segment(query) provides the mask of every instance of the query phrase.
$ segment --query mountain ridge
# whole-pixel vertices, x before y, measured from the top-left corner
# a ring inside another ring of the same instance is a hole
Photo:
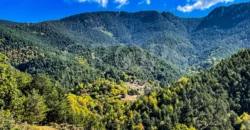
[[[250,36],[250,24],[248,19],[244,19],[232,28],[224,29],[218,25],[207,28],[203,23],[206,18],[180,18],[168,12],[144,11],[134,13],[120,12],[107,12],[84,13],[72,16],[60,20],[48,21],[34,24],[32,23],[18,23],[0,22],[1,35],[1,40],[3,48],[2,52],[11,58],[14,57],[10,53],[16,53],[16,49],[18,54],[22,53],[23,50],[19,48],[26,46],[25,51],[29,51],[34,52],[34,55],[45,52],[46,55],[63,57],[67,58],[75,56],[74,55],[82,57],[92,62],[91,57],[85,53],[90,51],[92,56],[99,52],[94,49],[99,47],[104,48],[108,48],[114,46],[127,46],[141,48],[155,57],[172,65],[179,69],[183,73],[187,73],[207,68],[216,62],[231,55],[242,48],[249,48]],[[238,4],[222,8],[227,8],[231,10],[237,7],[248,7],[250,2],[246,3]],[[211,14],[219,14],[217,8]],[[23,61],[19,61],[15,66],[23,64]],[[24,59],[28,61],[32,57],[28,57]],[[240,9],[248,11],[248,8],[242,8]],[[198,29],[196,28],[202,25],[202,28]]]
[[[221,13],[222,9],[219,8],[203,19],[183,19],[167,13],[161,13],[153,11],[134,14],[130,13],[109,12],[105,13],[99,12],[79,15],[60,20],[50,21],[35,24],[25,23],[0,22],[0,109],[0,129],[9,129],[13,128],[28,129],[36,126],[28,124],[39,124],[46,125],[51,124],[58,129],[99,129],[164,130],[190,130],[203,129],[210,130],[250,129],[250,124],[250,95],[250,44],[250,21],[248,17],[234,21],[233,17],[239,14],[228,15],[228,13]],[[248,8],[241,8],[249,6],[250,2],[245,4],[240,4],[227,7],[230,13],[239,8],[241,13],[249,15]],[[229,27],[224,28],[220,22],[214,22],[221,15],[226,18]],[[209,19],[211,15],[215,16]]]

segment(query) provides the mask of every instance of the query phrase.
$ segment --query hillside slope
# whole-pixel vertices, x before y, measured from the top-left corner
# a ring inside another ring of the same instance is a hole
[[[0,20],[0,129],[8,129],[16,127],[25,127],[24,121],[30,124],[42,124],[46,125],[56,123],[54,126],[84,129],[141,129],[149,130],[153,129],[170,130],[220,129],[224,130],[235,129],[250,129],[250,85],[250,50],[241,48],[250,48],[250,2],[214,9],[208,16],[201,18],[180,18],[170,13],[153,11],[143,11],[134,13],[122,12],[99,12],[79,14],[58,20],[38,23],[17,23],[9,21]],[[198,72],[185,78],[179,78],[187,74],[191,71]],[[234,52],[238,52],[230,57]]]
[[[78,86],[66,91],[54,80],[49,79],[46,75],[42,75],[32,76],[26,73],[23,73],[15,69],[8,63],[8,59],[4,55],[0,54],[0,71],[1,75],[0,88],[3,93],[0,94],[1,100],[0,122],[3,124],[0,128],[6,129],[29,126],[18,123],[26,122],[33,124],[47,124],[50,122],[58,123],[57,128],[65,127],[69,128],[96,129],[143,129],[147,130],[154,129],[170,130],[174,129],[178,130],[213,129],[220,129],[224,130],[233,129],[249,129],[250,116],[249,114],[250,72],[250,49],[243,49],[229,58],[220,62],[209,69],[187,78],[181,78],[164,88],[157,88],[133,102],[126,102],[121,99],[128,94],[129,88],[123,81],[115,82],[110,78],[108,79],[100,78],[91,83],[80,83]]]
[[[112,77],[117,80],[122,79],[123,72],[146,81],[158,81],[161,87],[177,78],[182,74],[210,67],[213,64],[237,51],[242,48],[249,48],[250,34],[249,8],[250,3],[242,3],[225,7],[219,7],[212,11],[208,16],[199,19],[191,18],[180,18],[170,13],[165,12],[145,11],[133,13],[123,12],[103,12],[87,13],[71,16],[60,20],[44,22],[34,24],[24,23],[17,23],[6,21],[0,21],[0,39],[1,47],[0,51],[5,54],[11,59],[11,63],[23,71],[26,71],[32,74],[45,73],[56,79],[71,79],[71,82],[64,86],[74,86],[82,81],[87,82],[92,82],[99,77],[103,77],[99,73],[113,73]],[[222,24],[215,21],[229,21],[227,27],[222,27]],[[83,67],[79,64],[79,59],[84,60],[87,66]],[[59,65],[56,69],[52,63],[45,62],[55,62]],[[72,77],[67,75],[72,72]],[[62,82],[61,84],[67,84]]]
[[[162,58],[168,62],[177,66],[186,71],[186,70],[192,66],[206,68],[212,65],[211,60],[216,59],[215,61],[225,58],[242,48],[248,48],[250,39],[249,23],[250,19],[250,13],[249,9],[250,3],[242,3],[224,7],[219,7],[215,9],[207,16],[203,18],[180,18],[168,12],[144,11],[134,13],[122,12],[103,12],[85,13],[72,16],[54,21],[43,22],[35,24],[26,24],[6,22],[1,22],[1,26],[9,26],[9,28],[25,32],[41,40],[43,44],[45,44],[62,51],[67,51],[71,53],[77,53],[79,50],[88,48],[90,46],[109,46],[116,45],[136,46],[144,49],[154,55]]]
[[[138,111],[133,114],[138,114],[142,117],[134,117],[134,123],[137,124],[142,123],[145,129],[149,129],[155,126],[160,129],[171,129],[174,127],[180,127],[180,123],[190,127],[194,127],[198,129],[245,129],[243,128],[249,129],[249,125],[245,124],[245,123],[249,122],[249,115],[245,114],[250,112],[249,106],[250,80],[250,70],[249,66],[250,60],[250,50],[243,49],[229,58],[220,62],[209,69],[196,75],[186,78],[182,78],[168,86],[168,88],[155,91],[148,95],[141,98],[141,99],[134,103],[131,109]],[[242,115],[246,118],[237,117],[237,115]]]

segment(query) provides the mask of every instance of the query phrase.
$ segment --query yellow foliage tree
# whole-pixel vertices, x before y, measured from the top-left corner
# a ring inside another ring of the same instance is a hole
[[[170,130],[196,130],[196,128],[192,127],[193,126],[189,127],[183,124],[178,124],[173,128]]]
[[[248,113],[244,113],[239,117],[237,119],[237,124],[240,124],[240,130],[249,130],[250,128],[250,115]]]
[[[138,124],[134,127],[134,130],[144,130],[144,126],[140,123]]]
[[[190,80],[187,78],[183,77],[179,79],[178,82],[184,84],[185,84]]]

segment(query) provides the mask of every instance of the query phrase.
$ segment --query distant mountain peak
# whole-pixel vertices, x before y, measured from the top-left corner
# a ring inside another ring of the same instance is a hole
[[[213,27],[216,26],[216,27],[225,29],[230,28],[235,26],[241,22],[245,20],[250,20],[250,2],[246,2],[248,3],[233,4],[235,5],[217,7],[206,16],[199,25],[197,29]]]
[[[115,17],[124,18],[131,18],[140,19],[145,22],[150,22],[161,19],[166,18],[170,20],[176,18],[174,19],[179,18],[173,14],[169,12],[161,12],[153,10],[148,10],[148,11],[130,12],[120,11],[122,12],[108,11],[103,11],[88,13],[83,13],[75,15],[73,15],[62,19],[60,20],[65,21],[72,20],[70,21],[78,20],[83,21],[87,19],[94,19],[98,17],[100,21],[100,18],[112,17],[113,20]]]

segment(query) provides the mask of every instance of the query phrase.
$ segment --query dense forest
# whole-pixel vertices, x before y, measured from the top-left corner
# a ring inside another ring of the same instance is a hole
[[[248,2],[214,9],[209,15],[203,18],[180,18],[168,12],[144,11],[134,13],[122,12],[100,12],[79,14],[58,20],[38,23],[17,23],[9,21],[0,20],[0,129],[7,130],[28,130],[53,129],[100,130],[104,129],[113,130],[197,130],[228,130],[232,129],[243,130],[250,130],[250,65],[250,50],[245,48],[250,48],[250,3]]]
[[[34,76],[15,69],[9,64],[9,60],[5,55],[1,54],[0,64],[1,78],[1,116],[0,120],[2,129],[18,128],[22,129],[26,126],[19,122],[26,122],[32,124],[47,124],[53,122],[59,124],[67,123],[70,130],[73,126],[79,129],[136,129],[140,130],[163,129],[161,130],[170,129],[178,130],[187,129],[226,129],[249,129],[250,116],[248,115],[249,111],[249,96],[250,90],[249,86],[250,78],[250,50],[243,49],[229,58],[220,62],[207,70],[186,78],[181,78],[163,88],[155,88],[141,96],[133,102],[124,100],[126,97],[135,94],[130,92],[131,88],[122,80],[117,81],[111,78],[108,79],[100,78],[91,83],[82,83],[68,90],[64,88],[56,81],[51,79],[44,74],[38,74]],[[59,130],[61,125],[56,125]]]
[[[17,23],[5,21],[0,21],[1,36],[8,34],[11,42],[21,42],[19,39],[26,40],[17,44],[21,46],[33,44],[33,48],[35,46],[39,47],[38,49],[44,51],[52,48],[58,51],[62,51],[66,53],[81,55],[88,53],[91,48],[98,46],[104,47],[124,45],[127,46],[134,46],[143,49],[151,54],[160,58],[186,71],[192,68],[192,70],[198,70],[210,67],[213,63],[229,56],[236,52],[240,49],[249,47],[250,24],[249,10],[250,2],[246,3],[242,3],[225,7],[219,7],[215,9],[204,18],[181,18],[167,12],[147,11],[143,11],[134,13],[124,12],[103,12],[85,13],[72,16],[58,20],[38,23]]]

